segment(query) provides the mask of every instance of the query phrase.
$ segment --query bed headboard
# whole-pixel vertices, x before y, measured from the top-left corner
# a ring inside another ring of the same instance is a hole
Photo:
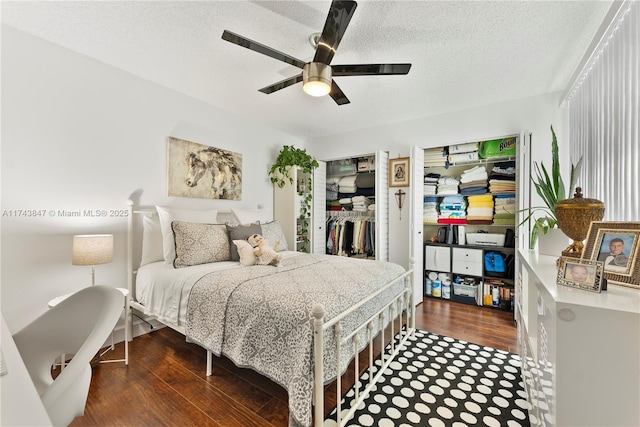
[[[151,206],[141,206],[135,207],[134,200],[128,199],[127,202],[129,214],[127,228],[127,287],[129,291],[130,299],[134,304],[138,302],[135,289],[135,277],[141,261],[142,255],[143,229],[143,217],[147,216],[154,217],[158,216],[155,205]],[[218,223],[234,223],[231,211],[218,211],[217,216]]]

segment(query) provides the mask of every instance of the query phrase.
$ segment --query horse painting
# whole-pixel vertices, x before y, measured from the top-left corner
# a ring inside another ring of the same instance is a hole
[[[242,155],[230,151],[169,137],[169,195],[187,197],[199,197],[216,199],[241,200],[242,192]]]
[[[185,182],[187,186],[192,187],[197,186],[200,179],[209,171],[212,178],[211,190],[213,198],[222,199],[239,200],[241,193],[241,172],[233,156],[227,151],[211,147],[206,149],[189,153],[186,158],[189,168]]]

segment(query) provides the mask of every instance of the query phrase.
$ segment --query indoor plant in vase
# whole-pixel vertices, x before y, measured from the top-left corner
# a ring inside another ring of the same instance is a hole
[[[307,247],[309,242],[309,231],[312,196],[312,182],[313,170],[319,166],[317,160],[306,152],[306,149],[300,149],[293,146],[284,145],[276,159],[272,165],[269,172],[271,182],[281,188],[288,182],[293,185],[295,180],[291,174],[292,168],[300,168],[303,173],[303,181],[295,184],[298,186],[298,192],[302,198],[301,203],[299,219],[300,228],[299,233],[303,240],[301,250],[303,252],[307,252],[310,248]]]
[[[573,194],[576,180],[582,166],[582,156],[576,165],[571,165],[569,184],[567,189],[560,173],[557,137],[551,125],[552,141],[552,165],[550,174],[543,163],[534,162],[534,171],[535,175],[532,180],[538,194],[542,199],[546,206],[540,206],[530,207],[525,210],[529,213],[518,226],[520,226],[532,219],[532,224],[530,244],[530,249],[533,249],[540,236],[547,235],[551,238],[551,234],[560,233],[561,247],[559,253],[565,247],[569,240],[557,226],[557,220],[555,212],[555,204]],[[544,250],[540,253],[550,253]]]

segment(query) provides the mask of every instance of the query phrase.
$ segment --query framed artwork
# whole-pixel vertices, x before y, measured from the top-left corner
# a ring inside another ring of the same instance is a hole
[[[403,158],[389,159],[389,187],[405,187],[410,185],[409,177],[410,175],[410,159],[407,157]]]
[[[602,289],[603,269],[603,262],[567,257],[560,257],[557,278],[557,284],[559,285],[577,288],[583,290],[600,293]]]
[[[168,181],[168,196],[234,200],[242,200],[242,155],[238,153],[172,137],[168,137],[167,165]]]
[[[603,276],[610,283],[632,287],[640,289],[640,260],[638,254],[640,250],[640,222],[615,222],[593,221],[590,226],[583,254],[583,259],[597,260],[603,262]]]

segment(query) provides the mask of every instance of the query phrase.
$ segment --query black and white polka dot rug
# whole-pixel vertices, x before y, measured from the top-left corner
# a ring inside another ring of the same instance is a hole
[[[353,418],[348,422],[348,426],[404,427],[409,426],[427,426],[431,427],[448,426],[457,427],[470,426],[511,427],[530,426],[528,415],[529,406],[523,386],[518,355],[484,346],[423,331],[418,330],[390,365],[365,401],[360,405]],[[346,414],[355,396],[353,387],[342,400],[342,413]],[[325,427],[335,426],[336,410],[334,409],[324,423]],[[369,375],[367,371],[360,377],[363,388],[368,382]],[[375,363],[374,371],[381,366],[379,357]]]

